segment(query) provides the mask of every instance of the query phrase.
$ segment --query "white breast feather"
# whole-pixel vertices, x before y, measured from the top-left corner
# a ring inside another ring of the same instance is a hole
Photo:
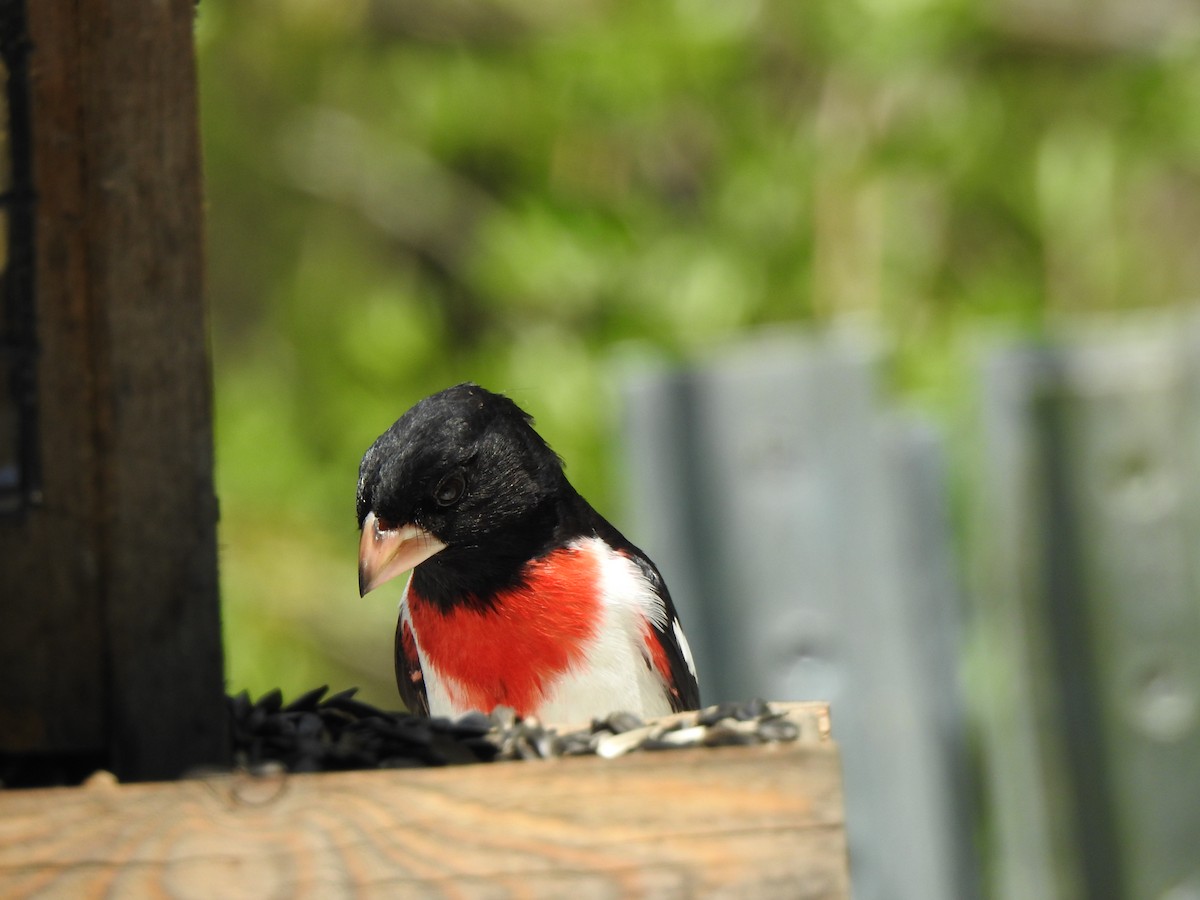
[[[600,566],[602,618],[595,637],[585,646],[582,660],[553,684],[540,711],[543,721],[580,722],[618,710],[632,712],[644,718],[671,713],[667,691],[661,677],[646,661],[645,628],[646,619],[664,628],[668,620],[662,599],[649,586],[635,562],[611,551],[603,541],[590,537],[574,544],[578,549],[595,554]]]

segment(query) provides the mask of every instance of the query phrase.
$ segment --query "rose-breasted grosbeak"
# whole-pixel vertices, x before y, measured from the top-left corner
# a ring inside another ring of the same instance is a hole
[[[699,695],[691,654],[665,584],[654,564],[596,511],[569,485],[560,460],[533,428],[530,417],[509,399],[472,384],[461,384],[420,401],[375,442],[361,461],[356,512],[360,526],[359,593],[364,594],[412,568],[402,601],[394,646],[399,692],[410,711],[452,716],[502,705],[550,721],[582,721],[621,709],[646,717],[699,707]]]

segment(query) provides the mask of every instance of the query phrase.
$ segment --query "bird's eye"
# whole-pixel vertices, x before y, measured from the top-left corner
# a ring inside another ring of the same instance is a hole
[[[433,497],[438,504],[444,507],[453,505],[460,500],[466,488],[466,479],[462,472],[456,470],[443,477],[438,483],[433,492]]]

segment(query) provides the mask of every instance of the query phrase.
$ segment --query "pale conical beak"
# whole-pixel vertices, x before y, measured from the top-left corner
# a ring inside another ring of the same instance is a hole
[[[374,513],[369,513],[363,523],[360,541],[359,568],[359,589],[362,596],[423,562],[444,549],[446,545],[429,532],[412,524],[405,524],[392,529],[381,529]]]

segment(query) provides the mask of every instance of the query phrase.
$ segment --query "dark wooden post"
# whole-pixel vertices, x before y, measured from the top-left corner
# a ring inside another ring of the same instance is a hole
[[[19,523],[0,523],[0,750],[10,754],[62,754],[106,763],[124,779],[173,777],[192,765],[222,762],[227,752],[217,591],[209,365],[203,303],[203,221],[192,31],[193,0],[38,0],[27,4],[34,168],[37,192],[38,394],[44,501]]]

